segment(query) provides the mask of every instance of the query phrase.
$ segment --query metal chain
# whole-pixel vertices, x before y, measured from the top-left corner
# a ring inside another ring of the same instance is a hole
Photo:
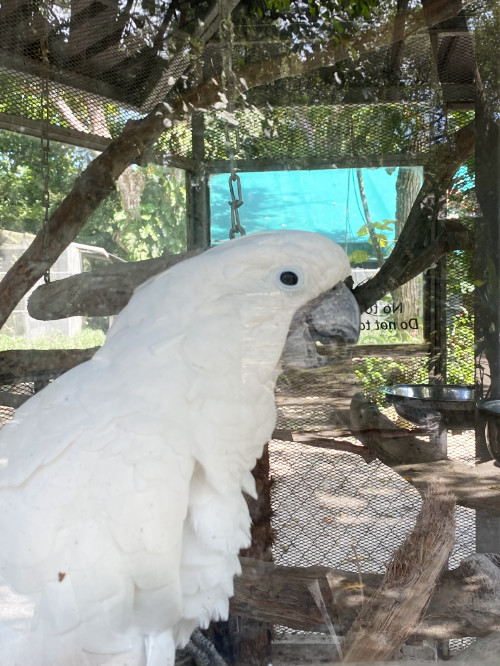
[[[239,212],[239,208],[243,203],[240,177],[236,174],[231,174],[229,178],[229,187],[231,196],[231,200],[227,203],[231,206],[231,228],[229,232],[229,238],[233,239],[238,232],[242,236],[246,234],[246,232],[240,222]],[[233,184],[236,180],[237,186],[237,198],[235,195]]]
[[[43,187],[42,198],[42,203],[44,214],[42,227],[44,236],[43,257],[43,261],[47,266],[44,276],[45,283],[50,283],[49,248],[49,220],[50,198],[49,183],[50,185],[50,165],[49,161],[50,145],[49,133],[50,123],[50,98],[49,75],[49,58],[48,35],[47,30],[44,30],[40,38],[41,50],[41,89],[40,98],[41,120],[41,170]]]
[[[226,151],[230,165],[229,188],[231,199],[228,203],[231,208],[231,227],[228,238],[233,239],[236,234],[245,235],[245,230],[241,224],[239,214],[239,208],[244,203],[242,197],[241,181],[236,171],[235,157],[240,147],[238,124],[234,115],[234,101],[236,90],[236,83],[232,58],[234,35],[231,11],[228,0],[219,0],[219,11],[221,19],[221,39],[228,45],[222,49],[222,89],[226,92],[225,138]],[[237,197],[233,185],[236,181],[237,187]]]

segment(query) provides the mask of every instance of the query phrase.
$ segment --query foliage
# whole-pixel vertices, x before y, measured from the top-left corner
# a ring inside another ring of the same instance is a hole
[[[172,253],[178,253],[186,249],[185,188],[182,175],[178,172],[154,165],[150,165],[146,170],[146,183],[142,192],[140,209],[136,216],[128,216],[124,213],[115,215],[115,221],[119,218],[122,223],[122,238],[129,251],[128,258],[133,261],[159,257],[167,250]]]
[[[2,228],[13,231],[25,231],[36,234],[40,228],[43,217],[43,209],[41,204],[43,187],[41,171],[41,150],[39,141],[31,137],[20,134],[0,131],[0,224]],[[78,175],[86,166],[92,158],[88,151],[57,143],[52,143],[50,157],[50,196],[52,209],[60,203]]]
[[[49,335],[37,337],[33,341],[29,341],[22,337],[12,337],[0,332],[0,351],[24,349],[83,349],[97,347],[103,345],[105,338],[104,331],[88,328],[81,331],[74,336],[67,336],[59,332],[54,332]]]
[[[388,254],[394,242],[389,238],[385,232],[394,228],[395,222],[394,220],[387,220],[385,219],[381,222],[373,222],[372,225],[373,230],[376,235],[379,246],[384,252],[384,254]],[[361,263],[372,258],[366,251],[358,250],[349,256],[352,263]],[[369,230],[366,224],[364,224],[357,230],[357,236],[360,238],[368,237],[367,241],[369,245],[373,245]]]
[[[382,358],[374,357],[369,357],[356,361],[354,368],[356,377],[364,394],[379,405],[385,404],[385,396],[380,390],[385,387],[398,384],[415,383],[424,383],[428,381],[427,358],[419,357],[412,359],[411,363],[396,361],[389,357]]]
[[[453,384],[466,384],[473,385],[475,381],[474,325],[474,320],[472,316],[466,313],[462,313],[453,317],[452,324],[448,333],[447,350],[447,382]]]
[[[143,175],[144,182],[137,207],[125,211],[119,194],[116,190],[101,206],[86,224],[76,241],[105,248],[109,252],[128,260],[146,259],[159,256],[166,252],[180,252],[186,247],[185,199],[185,187],[181,172],[155,165],[135,169]],[[40,141],[24,135],[0,131],[0,226],[6,230],[36,233],[41,229],[43,215]],[[64,198],[73,185],[75,179],[95,156],[92,151],[52,141],[50,145],[50,178],[49,185],[51,209],[55,208]]]
[[[325,30],[333,31],[340,39],[347,29],[348,24],[353,23],[360,19],[370,19],[375,11],[380,5],[380,0],[253,0],[250,5],[262,19],[266,15],[273,19],[279,19],[281,29],[292,34],[297,40],[310,38]],[[293,17],[293,26],[289,25]]]

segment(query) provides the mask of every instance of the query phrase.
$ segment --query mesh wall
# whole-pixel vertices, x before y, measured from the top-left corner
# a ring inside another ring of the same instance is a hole
[[[23,382],[21,383],[13,383],[0,385],[0,428],[14,416],[15,410],[21,404],[35,393],[35,382]]]
[[[361,104],[252,109],[236,111],[239,140],[233,142],[237,160],[271,160],[284,166],[289,161],[309,162],[312,167],[315,162],[353,157],[369,157],[381,163],[392,155],[399,155],[402,160],[411,153],[413,162],[422,162],[431,150],[442,121],[439,109],[427,102],[409,104],[385,103],[370,107]],[[51,125],[63,130],[58,136],[67,141],[85,144],[86,137],[110,138],[118,136],[127,121],[141,116],[136,111],[118,106],[109,100],[59,84],[51,82],[49,86],[50,93],[49,114]],[[41,85],[38,76],[14,75],[0,67],[0,113],[10,117],[11,127],[22,126],[22,119],[41,122]],[[192,138],[188,121],[178,124],[163,133],[156,146],[157,152],[173,157],[192,157]],[[217,114],[207,114],[204,140],[206,160],[227,160],[226,123],[224,116]],[[19,95],[20,84],[25,86],[29,95]],[[34,124],[30,132],[38,132]],[[30,133],[29,123],[24,129]]]
[[[367,462],[361,455],[336,450],[318,449],[302,444],[274,441],[271,449],[272,473],[275,479],[274,506],[277,536],[275,555],[277,563],[299,565],[305,557],[305,564],[323,564],[342,568],[346,562],[351,570],[358,566],[351,544],[356,545],[362,571],[381,572],[389,557],[412,526],[421,504],[419,493],[396,473],[378,461]],[[376,377],[366,365],[369,361],[398,367],[397,383],[422,383],[427,361],[425,357],[409,362],[387,357],[366,360],[354,359],[355,378],[351,374],[351,386],[346,389],[346,375],[335,376],[335,370],[331,370],[331,391],[325,394],[306,386],[292,394],[282,379],[277,391],[278,413],[277,427],[299,431],[332,433],[341,438],[341,444],[356,443],[356,439],[348,436],[348,391],[361,390],[373,401],[377,397],[383,413],[397,426],[411,429],[417,427],[402,419],[380,394],[380,389],[388,384],[389,375]],[[475,551],[474,511],[459,507],[457,511],[457,541],[449,565],[456,566],[463,557]],[[447,431],[448,457],[473,465],[475,460],[474,431]],[[340,384],[344,385],[344,396],[339,396],[334,389]]]
[[[73,132],[82,139],[86,135],[104,138],[117,136],[127,120],[148,112],[162,99],[174,100],[191,90],[198,82],[230,74],[221,71],[228,56],[226,42],[207,19],[213,18],[214,2],[185,3],[179,15],[167,15],[153,4],[147,14],[138,4],[114,16],[115,8],[104,3],[82,0],[69,6],[55,1],[40,9],[37,5],[10,3],[0,7],[0,113],[10,117],[13,126],[22,124],[20,119],[41,120],[36,98],[40,91],[40,77],[50,80],[50,120],[53,126]],[[437,50],[446,51],[446,36],[432,37],[424,25],[399,44],[397,56],[391,46],[374,47],[354,58],[344,58],[333,67],[323,67],[298,77],[285,77],[247,91],[244,108],[235,100],[241,138],[237,157],[241,159],[337,159],[342,156],[423,154],[443,135],[443,105],[471,103],[470,35],[455,37],[452,72],[444,71],[438,81],[432,56],[434,39]],[[248,16],[242,2],[235,17],[231,60],[235,68],[299,51],[305,46],[290,30],[267,17]],[[181,157],[191,156],[191,141],[188,121],[166,132],[157,146],[158,151]],[[224,114],[210,116],[207,126],[206,160],[227,159],[224,137]],[[361,29],[373,36],[378,24],[362,20],[355,24],[343,23],[343,32],[347,35]],[[321,38],[328,40],[335,36],[333,29],[322,26]],[[361,131],[366,114],[370,113],[370,133]],[[34,131],[28,124],[23,131]]]
[[[378,158],[381,164],[384,157],[394,154],[419,156],[427,154],[433,142],[433,132],[438,121],[435,110],[428,103],[405,105],[388,103],[370,107],[359,105],[341,105],[266,109],[235,112],[238,123],[239,145],[234,145],[236,159],[265,159],[283,163],[290,160],[326,160],[357,156]],[[225,135],[226,125],[222,117],[210,113],[207,120],[205,139],[207,152],[211,159],[227,159]]]
[[[274,480],[273,508],[275,513],[273,523],[277,534],[274,555],[276,563],[291,566],[324,565],[356,572],[383,572],[390,557],[412,528],[421,505],[420,494],[400,476],[378,461],[370,461],[359,455],[340,449],[348,443],[357,443],[348,433],[349,418],[346,412],[349,393],[358,390],[378,406],[396,426],[412,429],[417,426],[402,419],[385,400],[381,389],[385,386],[428,382],[428,355],[400,356],[389,353],[353,359],[350,369],[347,363],[302,384],[300,376],[282,379],[277,389],[278,427],[316,432],[332,430],[341,443],[336,450],[315,448],[293,442],[274,441],[270,448],[271,467]],[[447,256],[446,284],[441,290],[446,321],[446,381],[453,384],[474,384],[474,314],[472,258],[470,253],[456,252]],[[475,510],[457,506],[455,546],[449,561],[449,567],[454,568],[466,557],[476,551]],[[456,196],[450,195],[449,212],[471,229],[474,221],[470,216],[476,205],[473,188],[473,165],[458,175]],[[473,430],[449,430],[447,434],[448,457],[471,466],[475,465],[475,434]],[[451,640],[448,647],[452,652],[465,648],[473,639]],[[449,129],[470,119],[467,113],[452,115]],[[292,631],[280,626],[279,634],[282,638]],[[424,434],[422,441],[430,441]]]

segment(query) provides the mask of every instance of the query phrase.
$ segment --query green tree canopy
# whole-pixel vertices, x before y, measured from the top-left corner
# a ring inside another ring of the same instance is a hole
[[[157,165],[150,165],[146,168],[132,167],[131,180],[140,181],[140,191],[136,193],[135,202],[126,208],[118,190],[108,197],[90,218],[77,241],[105,248],[109,252],[128,260],[154,258],[166,253],[183,251],[186,245],[185,200],[185,188],[183,174],[178,171]],[[41,230],[44,213],[42,203],[43,185],[40,140],[21,134],[0,131],[0,227],[9,230],[36,234]],[[50,165],[50,177],[49,186],[51,211],[61,202],[70,190],[76,177],[95,157],[95,152],[53,141],[50,145],[49,161]]]

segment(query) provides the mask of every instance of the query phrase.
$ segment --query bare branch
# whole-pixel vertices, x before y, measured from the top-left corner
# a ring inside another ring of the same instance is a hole
[[[346,663],[361,662],[371,663],[388,659],[401,647],[406,639],[415,632],[434,591],[439,577],[446,565],[454,546],[455,530],[455,502],[452,494],[444,490],[440,484],[432,484],[424,495],[422,505],[413,528],[393,554],[387,566],[386,572],[378,589],[364,604],[345,638],[344,647]]]

